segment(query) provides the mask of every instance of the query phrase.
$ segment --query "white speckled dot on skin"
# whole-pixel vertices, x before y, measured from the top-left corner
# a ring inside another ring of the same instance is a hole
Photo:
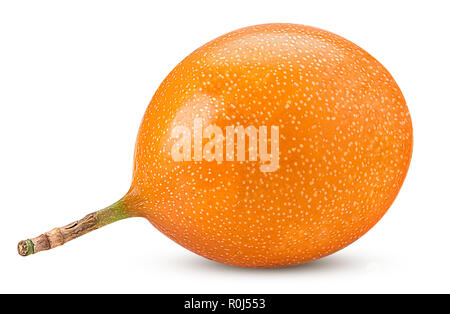
[[[405,178],[412,153],[412,128],[409,113],[400,89],[385,68],[366,52],[354,44],[334,34],[316,28],[289,24],[266,24],[237,30],[212,41],[195,51],[180,63],[163,82],[152,99],[140,127],[135,153],[135,166],[132,188],[125,198],[133,215],[146,217],[162,232],[185,248],[210,259],[233,265],[252,267],[271,267],[291,265],[310,261],[331,254],[358,239],[378,222],[392,204]],[[204,125],[213,124],[223,129],[229,125],[280,126],[280,162],[278,171],[264,173],[259,170],[259,162],[194,162],[175,162],[169,153],[175,140],[169,135],[176,125],[191,126],[195,118],[202,118]]]

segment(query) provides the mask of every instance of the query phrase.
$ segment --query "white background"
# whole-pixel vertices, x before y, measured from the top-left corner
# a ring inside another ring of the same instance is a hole
[[[57,1],[0,1],[0,292],[76,292],[222,293],[411,292],[450,292],[450,204],[449,94],[450,86],[450,7],[447,1],[248,1]],[[192,51],[213,38],[240,27],[269,22],[288,22],[316,26],[336,33],[358,44],[379,60],[392,74],[403,91],[412,115],[415,139],[413,159],[407,179],[395,203],[378,225],[353,245],[331,256],[313,263],[288,268],[263,270],[234,268],[206,260],[173,243],[144,220],[130,219],[113,224],[54,250],[23,258],[16,254],[16,243],[20,240],[68,223],[114,202],[126,192],[130,184],[134,143],[141,117],[158,85],[174,66]]]

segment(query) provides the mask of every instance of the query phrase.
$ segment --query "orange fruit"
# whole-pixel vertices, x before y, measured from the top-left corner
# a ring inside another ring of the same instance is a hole
[[[311,27],[289,24],[268,24],[243,28],[224,35],[199,48],[182,61],[164,80],[152,99],[144,116],[137,138],[133,179],[129,192],[118,202],[75,223],[19,243],[19,253],[26,255],[60,245],[80,235],[125,217],[145,217],[160,231],[184,247],[202,256],[226,264],[249,267],[274,267],[298,264],[314,260],[338,251],[359,238],[378,222],[394,201],[406,176],[411,157],[413,140],[411,119],[403,95],[393,78],[381,64],[365,51],[348,40],[326,31]],[[264,147],[264,135],[269,139]]]

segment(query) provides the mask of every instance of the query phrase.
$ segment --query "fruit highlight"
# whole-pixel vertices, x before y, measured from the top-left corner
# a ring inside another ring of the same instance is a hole
[[[388,71],[368,53],[348,40],[324,30],[295,24],[267,24],[243,28],[224,35],[200,47],[175,67],[158,88],[146,111],[139,130],[135,149],[133,179],[129,192],[116,203],[62,228],[56,228],[35,238],[21,241],[18,246],[19,254],[25,256],[56,247],[89,232],[116,221],[130,217],[143,217],[150,221],[157,229],[182,246],[206,258],[231,265],[247,267],[279,267],[309,262],[333,253],[349,245],[367,232],[381,219],[395,199],[406,176],[412,155],[413,137],[410,115],[401,91]]]

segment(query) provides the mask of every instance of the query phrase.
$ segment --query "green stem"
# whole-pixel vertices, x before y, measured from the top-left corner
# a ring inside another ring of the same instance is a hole
[[[60,228],[55,228],[35,238],[20,241],[18,245],[18,251],[21,256],[27,256],[42,251],[51,249],[66,243],[85,234],[117,221],[130,217],[126,210],[122,201],[120,200],[112,205],[90,214],[79,220]]]

